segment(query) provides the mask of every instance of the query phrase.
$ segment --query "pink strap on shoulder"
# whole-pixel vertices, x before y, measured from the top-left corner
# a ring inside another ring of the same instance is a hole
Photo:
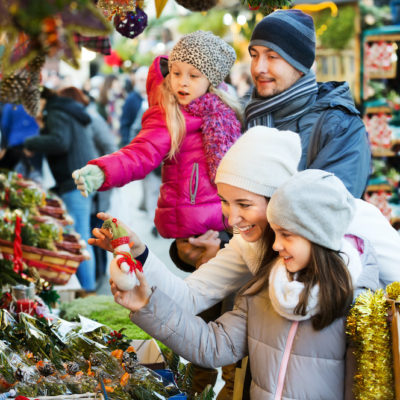
[[[278,383],[276,392],[274,400],[281,400],[283,390],[285,377],[289,359],[293,343],[298,327],[299,321],[294,321],[291,326],[289,332],[284,352],[282,359],[278,377]]]

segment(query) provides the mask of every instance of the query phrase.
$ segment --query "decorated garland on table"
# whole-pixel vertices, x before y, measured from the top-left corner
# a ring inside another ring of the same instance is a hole
[[[394,399],[394,390],[393,363],[390,332],[388,318],[388,312],[389,306],[383,290],[379,289],[374,293],[367,291],[358,296],[351,310],[347,319],[347,331],[356,348],[355,353],[357,361],[357,372],[354,378],[354,389],[355,398],[361,400]],[[393,286],[388,288],[388,292],[393,294]],[[397,297],[400,293],[397,289]],[[396,285],[400,285],[397,281]]]

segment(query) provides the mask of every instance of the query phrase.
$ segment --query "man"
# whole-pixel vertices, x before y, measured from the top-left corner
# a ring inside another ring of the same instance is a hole
[[[41,152],[45,155],[57,186],[52,188],[62,199],[74,222],[73,228],[86,242],[90,235],[90,214],[92,203],[92,197],[84,198],[76,188],[71,175],[72,171],[83,166],[97,154],[92,136],[88,130],[91,119],[83,105],[68,97],[62,97],[45,86],[41,93],[40,110],[37,120],[41,134],[24,139],[24,150],[26,154]],[[96,274],[93,250],[92,246],[88,246],[87,249],[91,258],[81,263],[77,272],[77,276],[82,287],[85,291],[91,292],[96,290]]]
[[[315,60],[315,27],[311,17],[299,10],[290,9],[276,11],[263,18],[255,27],[249,43],[249,51],[251,58],[251,74],[255,86],[250,100],[245,109],[246,124],[247,128],[259,125],[297,132],[300,136],[302,147],[302,155],[298,167],[300,171],[307,168],[320,169],[332,172],[341,179],[349,191],[357,198],[361,197],[365,189],[370,171],[371,154],[365,127],[354,104],[348,84],[344,82],[331,82],[317,83],[314,73],[311,68]],[[218,249],[219,239],[209,234],[197,238],[179,239],[171,247],[171,256],[176,264],[183,262],[190,265],[198,265],[200,259],[205,262],[204,256],[210,253],[209,249],[213,246]]]
[[[356,198],[360,198],[365,189],[370,171],[371,155],[366,130],[353,101],[347,82],[333,82],[317,83],[311,68],[315,60],[315,30],[312,18],[299,10],[278,10],[267,16],[256,25],[249,44],[249,50],[251,58],[251,73],[255,87],[250,101],[245,110],[247,128],[257,125],[262,125],[299,133],[302,145],[302,155],[299,165],[299,170],[310,168],[326,170],[332,172],[342,180],[348,189]],[[312,136],[317,139],[314,148],[311,140]]]

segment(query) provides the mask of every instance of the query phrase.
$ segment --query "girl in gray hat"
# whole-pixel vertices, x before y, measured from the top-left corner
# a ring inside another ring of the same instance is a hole
[[[234,310],[207,324],[203,320],[188,313],[169,296],[156,287],[150,288],[142,274],[137,274],[141,284],[129,293],[129,302],[126,293],[119,292],[113,283],[111,287],[116,301],[122,303],[132,311],[131,320],[184,358],[206,367],[216,367],[237,361],[249,354],[252,383],[250,393],[252,399],[345,399],[345,381],[346,341],[344,318],[353,298],[353,288],[357,288],[363,268],[358,251],[343,237],[355,213],[355,200],[339,179],[329,172],[317,170],[307,170],[296,174],[273,193],[266,211],[268,220],[274,234],[273,250],[268,261],[262,264],[254,279],[241,290]],[[226,184],[217,186],[224,202],[228,200],[234,187]],[[240,225],[239,229],[251,240],[252,225]],[[247,205],[246,195],[243,190],[242,203]]]

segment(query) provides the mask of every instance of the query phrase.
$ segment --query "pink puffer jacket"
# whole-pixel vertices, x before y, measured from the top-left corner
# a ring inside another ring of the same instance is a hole
[[[120,187],[132,181],[142,179],[162,162],[162,183],[155,216],[155,224],[160,235],[166,238],[182,238],[205,233],[208,229],[223,230],[221,206],[216,187],[210,180],[207,158],[204,150],[202,129],[203,118],[194,115],[182,109],[185,118],[187,131],[179,151],[172,160],[167,158],[171,143],[170,137],[161,108],[156,103],[156,91],[163,79],[160,64],[161,57],[157,57],[151,66],[147,80],[147,89],[150,108],[143,114],[142,129],[130,144],[116,152],[88,162],[99,166],[105,174],[105,182],[99,190],[103,191],[116,187]],[[215,96],[224,107],[224,115],[220,116],[221,124],[234,118],[234,140],[224,150],[224,154],[233,143],[240,135],[240,124],[232,110],[226,107],[215,95],[205,94],[209,96]],[[226,136],[232,136],[231,132]]]

